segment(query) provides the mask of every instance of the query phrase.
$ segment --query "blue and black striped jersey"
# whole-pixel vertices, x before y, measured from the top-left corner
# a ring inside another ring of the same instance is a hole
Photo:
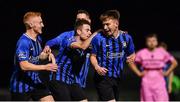
[[[36,84],[41,83],[41,81],[39,77],[39,73],[36,71],[25,71],[21,70],[19,63],[22,61],[28,61],[30,63],[38,65],[39,63],[39,57],[38,57],[42,50],[41,45],[41,38],[38,36],[36,41],[32,40],[27,34],[23,34],[18,41],[16,47],[16,51],[14,61],[14,68],[10,83],[10,88],[11,92],[15,92],[19,93],[28,92],[32,90],[35,86]]]
[[[98,63],[100,66],[108,69],[107,76],[112,77],[116,77],[114,78],[120,77],[123,69],[123,66],[127,56],[128,56],[135,52],[134,49],[134,45],[132,39],[130,35],[123,31],[120,31],[119,36],[117,38],[109,37],[105,35],[101,32],[94,37],[92,41],[92,49],[91,53],[96,55],[96,56]]]
[[[89,57],[86,52],[83,51],[79,49],[72,49],[70,48],[70,44],[75,41],[74,34],[75,36],[75,32],[73,31],[69,31],[61,34],[55,38],[47,42],[46,45],[50,46],[51,47],[56,46],[59,48],[59,52],[57,56],[56,57],[56,61],[58,65],[58,70],[56,73],[52,73],[50,76],[50,80],[54,79],[60,81],[64,82],[67,84],[78,83],[81,87],[85,87],[86,79],[88,72],[90,62],[89,61]],[[77,63],[80,62],[80,64]],[[79,60],[82,59],[81,61]]]

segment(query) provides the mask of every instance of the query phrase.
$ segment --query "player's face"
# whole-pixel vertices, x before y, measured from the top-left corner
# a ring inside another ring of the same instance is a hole
[[[149,49],[153,49],[157,47],[158,43],[157,38],[155,37],[151,37],[146,39],[146,44]]]
[[[78,14],[77,14],[76,18],[76,22],[79,18],[80,20],[83,19],[89,21],[91,24],[91,21],[89,17],[89,16],[84,13],[80,13]]]
[[[83,24],[85,25],[81,25],[83,26],[79,28],[79,34],[81,39],[84,40],[88,39],[92,33],[91,34],[91,29],[90,25],[86,24]]]
[[[105,34],[109,35],[107,36],[111,36],[116,32],[114,31],[118,30],[118,24],[119,24],[117,20],[108,18],[102,22],[103,28],[105,32]]]
[[[32,20],[32,25],[31,26],[35,33],[36,32],[37,34],[41,34],[42,32],[42,27],[44,27],[44,25],[41,17],[39,16],[35,16],[37,17],[34,17],[30,20]]]

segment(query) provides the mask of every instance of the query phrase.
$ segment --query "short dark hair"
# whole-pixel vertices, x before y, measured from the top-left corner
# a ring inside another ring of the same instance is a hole
[[[77,11],[77,15],[81,13],[83,13],[90,17],[90,13],[89,15],[88,11],[80,9],[80,10]]]
[[[120,16],[120,14],[118,10],[109,10],[107,11],[102,14],[101,13],[100,20],[102,21],[106,20],[108,18],[116,19],[119,20]]]
[[[164,42],[160,42],[159,46],[164,47],[162,48],[168,49],[168,47],[166,43]]]
[[[151,33],[145,36],[146,41],[148,38],[152,38],[153,37],[158,38],[156,33]]]
[[[84,24],[91,25],[89,21],[82,19],[80,19],[76,21],[74,25],[74,29],[75,31],[80,27],[84,25]]]

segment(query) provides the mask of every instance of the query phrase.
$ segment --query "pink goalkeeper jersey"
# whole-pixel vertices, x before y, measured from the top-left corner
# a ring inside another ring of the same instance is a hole
[[[146,69],[152,69],[163,68],[165,66],[166,62],[171,61],[175,58],[174,57],[170,55],[167,51],[162,48],[158,47],[160,48],[156,48],[154,51],[150,51],[146,48],[143,49],[137,52],[135,60],[135,62],[141,64],[141,68],[142,67]]]

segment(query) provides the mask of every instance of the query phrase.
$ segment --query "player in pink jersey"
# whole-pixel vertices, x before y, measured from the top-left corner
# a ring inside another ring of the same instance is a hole
[[[168,76],[174,69],[177,65],[177,61],[175,60],[173,56],[170,55],[167,51],[160,47],[157,47],[158,43],[157,37],[156,34],[151,34],[146,37],[146,42],[147,48],[145,48],[137,52],[136,56],[135,61],[136,64],[133,63],[129,64],[130,68],[140,77],[142,77],[141,86],[141,91],[140,89],[141,97],[141,101],[167,101],[169,100],[168,95],[166,88],[165,79],[164,81],[164,76]],[[169,61],[172,63],[168,70],[165,72],[164,73],[162,69],[164,68],[165,64],[169,62]],[[135,65],[139,64],[141,66],[142,70],[143,71],[138,70],[137,66]]]

